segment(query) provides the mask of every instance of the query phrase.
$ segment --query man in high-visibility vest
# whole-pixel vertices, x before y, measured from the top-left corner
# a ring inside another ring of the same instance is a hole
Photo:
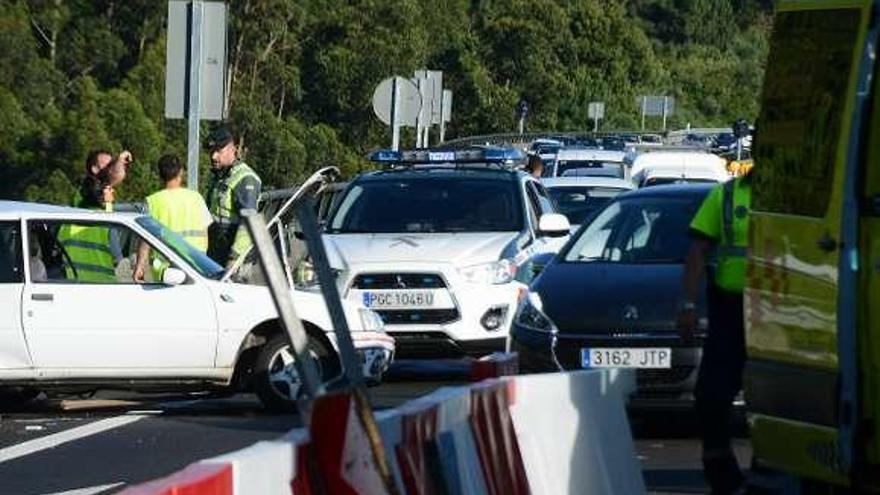
[[[203,252],[207,252],[208,240],[208,228],[213,220],[202,196],[197,192],[183,187],[183,164],[176,155],[163,155],[158,162],[158,173],[164,184],[164,188],[146,198],[148,213],[168,229],[178,234],[192,246]],[[150,249],[146,242],[140,243],[133,279],[138,282],[145,283],[146,267]],[[153,281],[160,281],[162,272],[165,267],[161,261],[153,259]]]
[[[108,228],[99,226],[72,224],[64,224],[58,231],[58,240],[67,255],[68,261],[65,271],[67,279],[84,282],[105,283],[115,283],[117,279],[115,272],[116,263],[110,247],[110,232]]]
[[[214,221],[209,230],[208,255],[218,263],[228,268],[234,263],[237,257],[250,247],[251,241],[246,229],[242,224],[240,214],[243,209],[256,209],[261,189],[261,181],[258,175],[238,157],[238,147],[233,133],[226,126],[221,126],[212,132],[205,144],[206,149],[210,152],[213,178],[210,183],[207,198],[210,211]]]
[[[708,284],[708,305],[709,327],[703,346],[703,353],[695,390],[696,407],[703,446],[702,457],[705,475],[714,493],[736,493],[743,488],[745,480],[732,450],[730,425],[734,399],[741,389],[745,357],[743,298],[746,270],[746,254],[751,203],[751,184],[750,173],[719,185],[710,192],[695,215],[690,226],[692,241],[685,263],[683,286],[685,300],[681,306],[678,319],[679,330],[685,340],[691,339],[698,324],[697,307],[701,279],[712,250],[716,252],[717,262],[713,281]]]

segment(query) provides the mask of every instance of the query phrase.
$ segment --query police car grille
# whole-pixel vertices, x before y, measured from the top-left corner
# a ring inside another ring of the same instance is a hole
[[[457,309],[416,309],[414,310],[375,310],[379,315],[385,324],[389,325],[410,324],[442,324],[454,321],[459,318],[459,313]]]
[[[446,284],[442,277],[437,274],[423,273],[378,273],[376,274],[361,274],[356,276],[352,284],[352,288],[365,290],[376,289],[429,289],[446,288]]]

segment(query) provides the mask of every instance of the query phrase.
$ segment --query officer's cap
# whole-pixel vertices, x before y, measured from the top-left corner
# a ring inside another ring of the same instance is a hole
[[[204,147],[206,151],[211,152],[219,149],[234,141],[234,136],[231,130],[226,126],[221,125],[213,130],[205,142]]]

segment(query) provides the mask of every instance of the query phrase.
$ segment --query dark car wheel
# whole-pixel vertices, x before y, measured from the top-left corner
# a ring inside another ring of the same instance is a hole
[[[293,412],[297,410],[297,402],[305,393],[305,385],[294,365],[295,357],[293,350],[286,335],[276,335],[263,346],[255,363],[254,390],[261,401],[268,410],[275,412]],[[316,360],[319,376],[323,376],[324,362],[330,357],[330,351],[315,339],[310,337],[308,343],[308,350]]]
[[[27,403],[37,397],[41,393],[38,389],[27,387],[2,387],[0,390],[0,411],[18,410]]]

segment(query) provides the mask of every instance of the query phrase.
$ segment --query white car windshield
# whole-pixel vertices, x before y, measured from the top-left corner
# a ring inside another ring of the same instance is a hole
[[[168,229],[151,217],[147,216],[140,216],[135,221],[144,228],[151,234],[174,252],[191,266],[201,275],[207,278],[218,279],[224,274],[224,268],[222,267],[204,253],[187,243],[180,235]]]
[[[340,203],[329,226],[329,233],[408,233],[520,231],[524,222],[516,181],[463,177],[459,178],[400,178],[362,182],[352,187]]]

